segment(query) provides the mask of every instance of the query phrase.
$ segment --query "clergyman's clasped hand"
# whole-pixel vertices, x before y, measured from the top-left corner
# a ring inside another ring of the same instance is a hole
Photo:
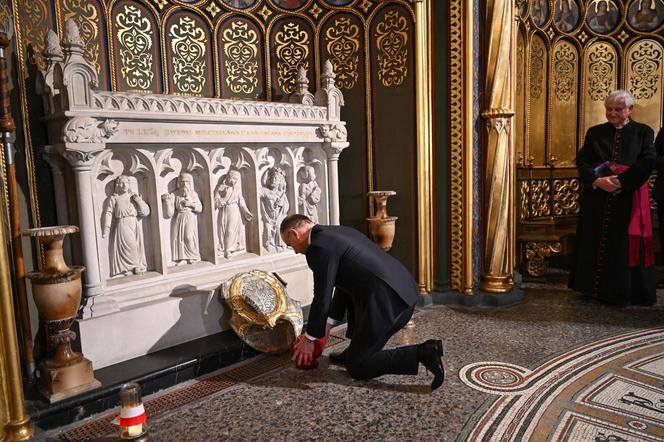
[[[621,184],[618,179],[617,175],[610,175],[612,176],[601,177],[596,179],[593,183],[593,187],[598,188],[605,191],[609,193],[614,193],[621,189]]]

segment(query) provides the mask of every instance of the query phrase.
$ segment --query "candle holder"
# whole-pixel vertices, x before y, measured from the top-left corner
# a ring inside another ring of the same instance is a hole
[[[367,193],[371,205],[375,200],[376,206],[375,216],[366,218],[369,226],[369,235],[372,240],[377,243],[379,247],[386,251],[390,250],[392,246],[395,234],[396,222],[399,217],[387,215],[387,201],[390,196],[396,195],[396,191],[373,191]]]
[[[121,440],[148,441],[147,417],[141,397],[140,386],[136,383],[128,383],[121,386],[120,394],[121,408],[119,419],[120,433]]]
[[[101,386],[100,382],[94,378],[91,361],[83,357],[82,353],[74,352],[71,347],[71,341],[75,340],[77,334],[69,329],[75,320],[81,299],[81,275],[84,270],[82,266],[69,266],[65,263],[62,247],[65,235],[79,231],[77,226],[56,226],[23,230],[23,235],[38,238],[45,250],[45,264],[42,272],[32,272],[27,275],[31,282],[33,297],[41,319],[44,323],[50,342],[55,349],[52,355],[40,364],[40,391],[53,403]]]

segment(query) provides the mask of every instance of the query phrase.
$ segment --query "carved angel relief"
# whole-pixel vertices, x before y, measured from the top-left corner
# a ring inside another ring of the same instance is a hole
[[[298,191],[298,195],[299,213],[300,213],[310,218],[316,225],[319,221],[318,210],[318,205],[321,200],[321,189],[316,180],[315,167],[307,165],[302,167],[298,172],[298,180],[300,183]]]

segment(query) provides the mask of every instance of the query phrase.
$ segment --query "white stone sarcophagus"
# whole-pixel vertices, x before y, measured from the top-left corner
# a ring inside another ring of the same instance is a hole
[[[74,21],[66,23],[66,41],[61,45],[55,32],[48,33],[45,55],[47,65],[41,80],[50,145],[45,147],[46,157],[53,168],[58,224],[77,224],[81,235],[69,250],[74,260],[84,265],[84,305],[79,323],[82,351],[99,368],[224,330],[230,315],[216,295],[222,283],[238,273],[255,269],[277,273],[288,282],[289,295],[307,306],[311,301],[313,280],[304,258],[284,247],[279,237],[279,223],[287,214],[304,213],[324,224],[339,224],[337,159],[347,145],[345,123],[340,120],[341,93],[334,85],[334,74],[328,61],[322,75],[322,83],[315,95],[308,92],[305,71],[298,72],[297,90],[288,103],[264,102],[97,91],[97,74],[83,57],[82,43]]]

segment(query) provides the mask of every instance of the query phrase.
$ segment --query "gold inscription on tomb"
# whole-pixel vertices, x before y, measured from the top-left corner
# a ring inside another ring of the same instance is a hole
[[[409,32],[407,19],[396,10],[392,10],[387,12],[383,18],[377,25],[375,34],[378,51],[377,57],[378,69],[378,77],[384,87],[400,86],[404,81],[407,76],[407,44]]]
[[[206,69],[206,36],[205,32],[192,17],[182,16],[177,23],[174,23],[170,28],[169,35],[171,39],[172,58],[173,68],[173,79],[175,92],[194,95],[201,95],[206,81],[205,73]]]
[[[245,94],[249,95],[254,94],[258,86],[258,34],[252,29],[250,29],[248,23],[239,20],[232,23],[230,28],[223,32],[224,53],[225,57],[224,62],[224,67],[226,75],[225,81],[230,90],[236,94]]]
[[[350,17],[347,16],[336,19],[333,26],[326,31],[326,38],[328,41],[326,47],[336,74],[336,86],[342,89],[352,89],[356,84],[358,77],[359,51],[360,46],[359,37],[359,27],[351,22]]]
[[[117,36],[121,66],[120,71],[129,87],[134,89],[147,90],[151,88],[154,79],[152,46],[153,34],[151,23],[143,14],[142,10],[132,5],[124,5],[124,10],[116,15]]]
[[[283,29],[276,33],[276,48],[278,84],[284,94],[289,95],[294,92],[296,74],[298,66],[301,64],[308,70],[308,63],[307,58],[309,54],[309,36],[307,32],[300,29],[300,25],[291,21],[283,27]]]

